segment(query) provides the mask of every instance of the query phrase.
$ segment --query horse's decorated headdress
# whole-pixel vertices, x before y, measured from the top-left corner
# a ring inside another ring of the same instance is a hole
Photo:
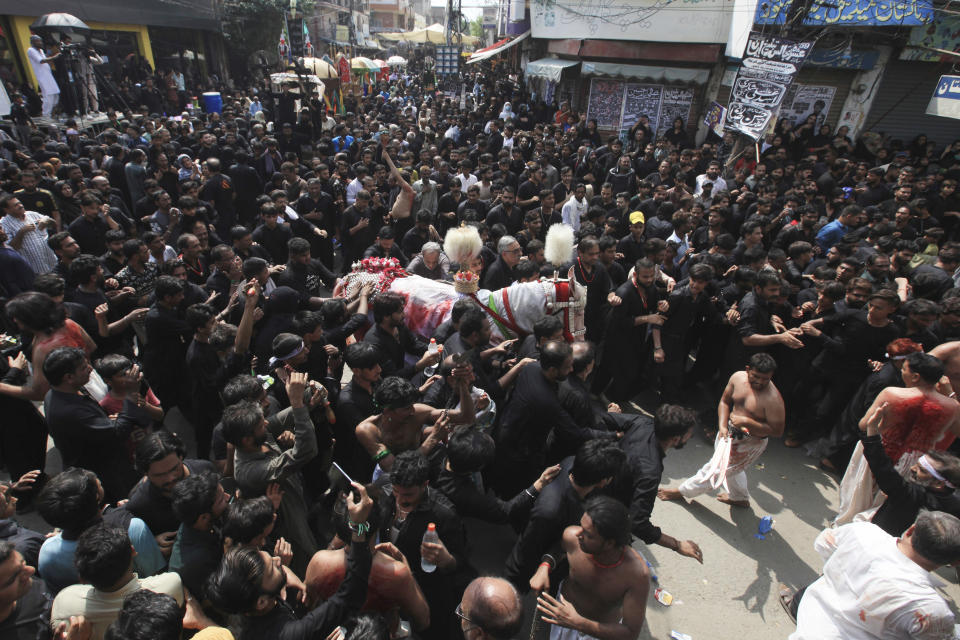
[[[470,271],[469,267],[471,262],[478,257],[483,246],[479,233],[474,226],[463,225],[448,230],[444,242],[444,252],[451,261],[459,264],[459,270],[454,276],[454,284],[457,292],[466,294],[475,293],[479,288],[479,274]]]

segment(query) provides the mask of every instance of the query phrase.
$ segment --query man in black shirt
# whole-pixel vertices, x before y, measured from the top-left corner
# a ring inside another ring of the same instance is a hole
[[[482,491],[474,480],[473,475],[491,463],[495,455],[495,443],[491,437],[477,429],[456,429],[451,436],[446,448],[446,459],[442,463],[439,477],[432,485],[448,497],[461,517],[471,517],[497,524],[511,523],[516,531],[520,531],[526,522],[537,496],[556,478],[560,471],[560,465],[549,466],[532,485],[520,492],[508,501],[501,500],[490,491]]]
[[[653,420],[640,414],[631,418],[632,425],[620,440],[619,445],[626,455],[626,461],[611,487],[610,493],[629,506],[632,533],[647,545],[655,543],[688,557],[692,557],[702,563],[702,552],[696,543],[690,540],[682,540],[669,536],[651,522],[651,518],[663,472],[663,459],[671,448],[680,449],[689,440],[697,420],[695,411],[676,405],[665,404],[660,406]]]
[[[283,264],[287,262],[288,256],[288,242],[294,236],[288,225],[279,223],[279,209],[273,202],[263,203],[260,210],[262,224],[255,229],[252,235],[253,241],[266,250],[274,264]]]
[[[375,240],[377,232],[383,224],[382,216],[372,208],[370,194],[366,189],[362,189],[357,193],[354,205],[347,208],[343,213],[342,227],[340,236],[344,253],[344,268],[348,271],[353,261],[360,259],[365,251]]]
[[[215,293],[218,295],[209,303],[220,312],[225,310],[230,301],[232,287],[242,279],[242,261],[231,247],[222,244],[214,247],[211,251],[211,258],[213,269],[205,284],[206,288],[211,294]]]
[[[161,276],[157,278],[155,290],[156,301],[144,317],[144,323],[147,339],[141,354],[144,371],[155,394],[166,411],[183,402],[183,407],[189,410],[189,371],[184,366],[188,344],[193,334],[192,328],[186,323],[178,309],[184,298],[184,283],[171,276]]]
[[[483,277],[482,288],[494,291],[507,287],[515,281],[514,267],[519,263],[522,252],[519,242],[513,236],[505,235],[500,238],[497,245],[499,256],[487,270]]]
[[[301,194],[294,207],[299,215],[327,233],[325,238],[317,237],[311,238],[312,245],[320,260],[329,268],[333,268],[333,239],[339,228],[339,216],[332,196],[324,191],[320,178],[312,178],[307,183],[306,193]]]
[[[381,227],[377,233],[377,237],[372,245],[366,248],[363,254],[363,258],[393,258],[397,260],[401,266],[408,264],[408,258],[396,243],[393,229],[386,225]]]
[[[176,484],[172,491],[172,509],[181,523],[170,559],[169,570],[178,573],[187,591],[205,600],[205,583],[209,576],[215,572],[222,558],[224,546],[222,542],[219,523],[231,497],[220,486],[220,475],[215,472],[192,473]]]
[[[577,283],[585,287],[587,291],[587,297],[584,321],[586,332],[586,339],[598,343],[602,338],[601,334],[603,330],[607,311],[610,306],[618,306],[623,301],[616,293],[607,270],[599,264],[600,252],[599,243],[594,237],[588,236],[579,241],[577,248],[577,257],[574,265],[574,273]]]
[[[913,286],[915,297],[924,298],[935,301],[940,299],[945,292],[954,286],[953,275],[960,264],[960,250],[953,247],[944,247],[939,250],[936,264],[922,264],[916,267],[910,274],[910,281]]]
[[[397,376],[409,379],[426,367],[437,362],[440,355],[427,353],[427,343],[419,336],[411,332],[404,324],[404,302],[401,297],[391,294],[378,294],[374,301],[373,308],[375,326],[364,336],[364,342],[371,344],[378,350],[383,376]],[[406,355],[418,358],[415,364],[407,364]]]
[[[57,227],[63,229],[63,224],[58,207],[52,193],[44,189],[38,188],[39,181],[36,173],[32,171],[23,171],[21,175],[21,189],[14,191],[14,195],[22,202],[27,210],[36,212],[54,219],[57,223]]]
[[[381,367],[379,361],[379,354],[374,346],[365,342],[350,344],[345,351],[344,359],[352,374],[351,381],[345,385],[339,396],[337,406],[337,422],[334,426],[336,441],[333,457],[353,477],[370,477],[374,466],[369,457],[358,445],[355,433],[356,426],[369,417],[379,412],[373,398],[373,388],[381,380]]]
[[[771,304],[780,294],[781,282],[779,276],[772,271],[764,270],[759,273],[752,291],[744,296],[739,305],[739,320],[728,344],[727,355],[724,360],[725,372],[739,370],[745,365],[749,356],[762,350],[772,353],[776,358],[780,353],[778,347],[782,346],[791,349],[803,348],[803,342],[798,338],[799,329],[786,330],[778,333],[772,322]],[[730,377],[723,373],[721,380]]]
[[[336,276],[320,261],[311,257],[310,243],[302,238],[293,238],[288,241],[288,248],[289,260],[284,271],[280,272],[276,279],[278,286],[287,286],[297,291],[300,295],[302,307],[319,308],[323,301],[321,285],[332,290],[335,284]]]
[[[100,255],[106,252],[105,234],[108,229],[119,229],[119,225],[111,217],[109,206],[103,204],[98,197],[87,192],[80,198],[81,211],[82,215],[67,227],[71,236],[77,241],[83,253],[94,255]]]
[[[60,347],[50,352],[43,364],[43,372],[51,387],[44,400],[44,413],[52,436],[66,467],[81,467],[95,472],[100,479],[108,502],[124,499],[137,480],[137,475],[130,463],[125,445],[128,436],[136,424],[147,425],[150,421],[139,418],[136,405],[129,397],[124,399],[123,409],[113,421],[94,400],[81,392],[89,380],[92,368],[82,350],[71,347]]]
[[[889,192],[887,187],[883,184],[884,170],[878,167],[875,167],[868,170],[866,184],[855,188],[857,195],[857,204],[863,207],[878,205],[889,198]]]
[[[43,581],[36,577],[36,568],[26,564],[24,559],[11,542],[3,541],[0,545],[0,580],[5,587],[0,594],[0,637],[15,639],[37,639],[50,637],[50,611],[52,600]]]
[[[595,439],[583,443],[578,449],[575,456],[566,457],[560,464],[556,479],[543,489],[537,496],[525,528],[515,544],[505,564],[505,575],[520,591],[527,591],[528,583],[543,555],[558,547],[565,527],[578,523],[583,513],[583,505],[588,496],[610,484],[620,472],[625,458],[624,454],[611,439]]]
[[[221,173],[221,164],[218,157],[210,157],[205,159],[205,165],[209,173],[209,177],[203,184],[198,195],[199,199],[211,203],[218,215],[217,224],[218,232],[222,235],[226,235],[231,227],[237,223],[236,206],[235,208],[236,193],[231,178]]]
[[[799,446],[802,442],[821,435],[822,430],[831,426],[832,422],[854,395],[858,388],[871,372],[870,361],[883,361],[887,345],[901,336],[901,330],[890,318],[899,306],[900,300],[895,292],[885,288],[869,296],[866,309],[848,309],[823,318],[807,321],[802,326],[803,333],[823,343],[823,349],[814,361],[797,396],[799,407],[811,407],[785,443],[788,446]],[[821,386],[825,389],[821,397],[815,391]]]
[[[524,212],[522,208],[516,206],[516,197],[514,188],[510,186],[504,186],[500,196],[500,202],[491,208],[485,219],[486,226],[491,227],[495,224],[503,224],[506,228],[508,233],[516,234],[523,228]]]
[[[592,434],[578,424],[561,406],[558,395],[560,382],[566,379],[574,366],[571,346],[564,342],[550,342],[541,349],[540,362],[526,365],[519,373],[512,395],[502,410],[500,428],[497,438],[497,459],[487,479],[499,496],[509,498],[533,482],[547,462],[546,446],[548,434],[552,429],[575,448]]]
[[[105,237],[107,251],[101,255],[99,259],[103,267],[105,276],[109,278],[115,275],[125,266],[126,258],[122,252],[122,248],[126,235],[123,230],[119,229],[115,230],[111,229],[106,232]]]
[[[457,219],[460,221],[482,221],[486,219],[488,211],[487,205],[484,201],[480,200],[480,187],[477,183],[467,188],[467,199],[460,202],[457,209]]]
[[[426,640],[446,640],[455,636],[454,626],[459,620],[453,613],[466,585],[476,574],[467,557],[466,532],[461,519],[444,496],[428,485],[429,467],[425,456],[419,451],[406,451],[397,455],[389,475],[391,500],[389,518],[379,533],[381,540],[393,542],[408,560],[412,571],[430,607],[430,627],[419,634]],[[423,542],[423,536],[432,522],[439,537],[439,543]],[[429,573],[423,570],[424,560],[435,565],[435,570]]]
[[[628,217],[629,227],[629,233],[620,240],[617,246],[617,252],[622,255],[621,262],[625,269],[632,268],[636,261],[644,257],[644,244],[646,240],[645,231],[645,215],[639,211],[635,211],[630,213]]]
[[[180,521],[174,512],[172,498],[175,486],[184,478],[215,470],[214,464],[204,459],[185,459],[186,450],[179,437],[167,430],[158,430],[140,441],[136,447],[136,468],[144,476],[130,492],[126,509],[144,521],[155,536],[164,556],[169,558],[178,526]]]
[[[347,498],[349,520],[353,534],[347,561],[346,576],[334,596],[302,617],[298,616],[282,595],[292,574],[276,557],[265,551],[247,547],[236,548],[227,553],[208,582],[207,596],[219,610],[243,616],[244,637],[257,638],[276,638],[286,640],[320,640],[345,621],[350,612],[359,610],[365,601],[372,558],[367,536],[375,533],[367,531],[367,520],[373,505],[363,486],[353,483],[356,498]]]
[[[543,175],[542,170],[537,162],[530,162],[527,168],[527,180],[521,184],[517,192],[518,205],[525,211],[530,211],[535,210],[540,207],[540,194],[543,189]]]

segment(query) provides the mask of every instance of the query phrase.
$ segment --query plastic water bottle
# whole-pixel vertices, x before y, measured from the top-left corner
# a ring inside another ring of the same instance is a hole
[[[771,516],[767,515],[762,517],[758,524],[758,532],[753,536],[761,540],[766,539],[766,535],[773,529],[775,522]]]
[[[438,345],[435,338],[431,338],[428,347],[428,354],[433,354],[438,353],[442,350],[442,346]],[[437,369],[437,364],[427,366],[424,370],[424,372],[427,377],[434,375]]]
[[[422,540],[425,543],[432,543],[436,544],[440,542],[439,536],[436,531],[436,527],[435,523],[429,523]],[[437,567],[436,565],[428,561],[421,555],[421,567],[424,572],[431,573],[435,571]]]

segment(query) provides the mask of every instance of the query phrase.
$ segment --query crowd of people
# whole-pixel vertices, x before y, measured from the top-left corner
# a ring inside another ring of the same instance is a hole
[[[690,499],[715,489],[734,509],[751,505],[746,474],[775,437],[841,479],[841,512],[815,543],[826,562],[822,579],[780,599],[802,638],[952,638],[953,616],[928,572],[960,560],[960,460],[949,452],[960,425],[960,205],[960,143],[941,148],[921,135],[908,145],[867,135],[854,142],[843,129],[780,126],[758,154],[740,152],[731,135],[697,144],[683,120],[658,136],[642,116],[623,142],[562,102],[556,110],[530,101],[522,79],[490,72],[468,77],[466,102],[429,89],[418,74],[397,73],[338,114],[298,101],[291,90],[226,92],[222,113],[182,114],[161,103],[113,113],[102,132],[15,123],[0,145],[0,293],[3,303],[0,457],[12,480],[0,491],[0,638],[174,639],[187,630],[197,638],[504,639],[518,636],[524,615],[521,595],[532,591],[551,638],[629,640],[641,633],[652,576],[633,539],[704,562],[698,543],[655,525],[656,500]],[[571,343],[561,316],[544,314],[529,333],[491,344],[491,327],[500,321],[476,297],[460,296],[431,336],[407,328],[404,297],[365,284],[348,297],[332,295],[337,280],[363,258],[390,258],[412,275],[444,282],[471,271],[485,291],[570,273],[586,291],[585,338]],[[514,530],[516,540],[499,577],[479,577],[470,539],[477,519]],[[702,470],[673,488],[660,485],[665,456],[702,431],[717,445]],[[457,263],[444,250],[448,230],[474,228],[484,244],[475,259]],[[576,246],[568,261],[556,259],[547,231],[569,226]],[[50,536],[21,527],[12,517],[32,508],[55,530]],[[45,473],[48,437],[63,459],[63,472]]]

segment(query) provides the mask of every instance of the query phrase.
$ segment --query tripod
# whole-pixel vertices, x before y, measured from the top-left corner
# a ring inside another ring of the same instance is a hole
[[[119,90],[113,82],[105,77],[102,72],[95,66],[91,66],[92,69],[100,87],[105,87],[112,98],[126,111],[131,111],[130,107],[125,100]]]
[[[89,101],[92,95],[86,76],[82,73],[82,66],[79,58],[81,52],[76,45],[64,46],[62,50],[67,63],[68,77],[72,78],[70,85],[70,91],[76,110],[81,128],[85,128],[84,117],[86,114],[86,102]],[[81,95],[77,88],[78,83],[82,86],[83,95],[81,100]]]

